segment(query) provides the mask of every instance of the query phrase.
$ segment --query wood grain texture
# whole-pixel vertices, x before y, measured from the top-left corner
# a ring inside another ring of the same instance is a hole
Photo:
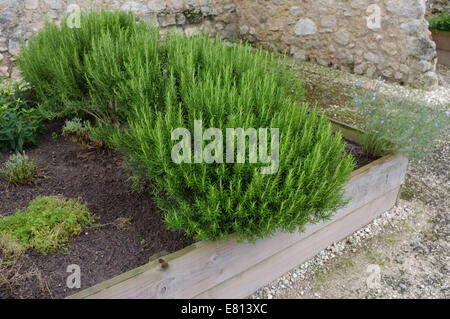
[[[255,243],[237,243],[235,234],[219,242],[200,242],[174,253],[163,257],[170,265],[164,271],[158,262],[154,261],[73,295],[68,298],[180,298],[207,297],[213,298],[232,297],[244,297],[266,283],[278,277],[287,271],[313,256],[319,251],[333,242],[339,240],[369,222],[379,214],[389,209],[394,205],[400,186],[404,180],[408,160],[401,155],[384,157],[355,171],[345,188],[345,196],[352,199],[347,206],[339,210],[329,221],[307,226],[304,232],[288,233],[280,232],[271,237],[260,240]]]

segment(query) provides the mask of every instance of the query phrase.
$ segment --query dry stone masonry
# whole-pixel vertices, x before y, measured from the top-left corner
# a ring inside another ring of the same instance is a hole
[[[333,65],[356,73],[371,76],[380,76],[403,83],[428,86],[437,84],[435,43],[431,40],[427,23],[424,17],[426,10],[426,2],[421,0],[241,0],[237,6],[237,12],[240,35],[250,41],[274,50],[289,52],[297,58],[310,60],[326,66]]]
[[[163,33],[172,30],[190,35],[200,31],[228,38],[242,38],[272,50],[289,53],[296,57],[370,76],[379,76],[402,83],[418,86],[434,86],[437,82],[437,76],[435,72],[437,62],[435,44],[431,39],[427,23],[424,17],[427,7],[425,0],[144,0],[131,1],[115,0],[0,0],[0,77],[17,77],[19,72],[14,62],[14,57],[18,52],[21,41],[25,41],[42,27],[45,20],[58,21],[66,14],[68,6],[74,3],[83,9],[94,7],[99,8],[130,10],[146,21],[159,26]]]

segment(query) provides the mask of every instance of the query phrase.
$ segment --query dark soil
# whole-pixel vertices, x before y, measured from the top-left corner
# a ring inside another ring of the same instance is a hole
[[[347,153],[352,154],[355,159],[356,165],[355,169],[357,169],[366,165],[377,159],[376,157],[369,156],[359,144],[352,142],[348,140],[344,139],[344,141],[346,144],[345,150],[346,148]]]
[[[66,253],[53,254],[45,256],[29,250],[19,271],[23,273],[23,285],[15,286],[13,291],[6,285],[0,288],[0,298],[60,298],[76,293],[79,289],[66,289],[66,279],[70,274],[66,272],[67,266],[73,264],[80,265],[82,289],[86,288],[149,262],[151,256],[162,251],[172,252],[184,248],[195,241],[191,238],[187,238],[183,234],[167,230],[154,203],[148,194],[139,194],[131,192],[128,180],[129,174],[122,155],[108,151],[89,151],[81,146],[63,138],[52,139],[51,133],[55,131],[60,134],[61,123],[54,123],[47,128],[48,134],[41,136],[38,142],[39,147],[31,149],[26,152],[40,167],[40,176],[37,186],[10,186],[0,179],[0,214],[5,215],[12,214],[18,209],[25,208],[32,199],[39,195],[55,195],[60,194],[67,198],[82,198],[96,217],[94,225],[84,230],[82,234],[73,238]],[[33,273],[37,268],[42,278],[35,276],[27,279],[26,272]],[[10,154],[0,153],[0,163],[5,162]]]
[[[40,137],[36,148],[28,150],[27,153],[39,166],[40,175],[36,186],[11,186],[0,179],[0,215],[8,215],[26,207],[30,201],[39,195],[62,195],[67,198],[80,198],[87,203],[90,209],[96,216],[96,223],[71,240],[70,245],[65,253],[42,255],[29,250],[19,263],[10,268],[10,285],[2,285],[0,279],[0,298],[60,298],[76,293],[79,289],[67,289],[66,278],[70,275],[66,271],[68,265],[77,264],[81,269],[81,290],[147,263],[150,257],[163,251],[172,252],[183,248],[194,242],[194,238],[189,238],[180,233],[167,230],[155,205],[148,193],[133,193],[128,182],[129,171],[121,154],[105,150],[91,151],[65,138],[52,139],[51,132],[60,133],[61,121],[47,126],[47,134]],[[374,160],[366,155],[359,145],[347,141],[346,150],[356,157],[358,168]],[[0,152],[0,163],[5,162],[10,154]]]

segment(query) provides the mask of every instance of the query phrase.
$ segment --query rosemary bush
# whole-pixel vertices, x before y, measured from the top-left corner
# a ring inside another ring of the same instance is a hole
[[[120,36],[136,27],[135,17],[130,13],[101,11],[101,13],[90,12],[81,14],[81,28],[71,28],[67,26],[66,19],[62,20],[60,27],[53,23],[47,22],[42,30],[30,38],[27,46],[23,46],[19,55],[18,63],[24,80],[31,84],[36,93],[39,103],[40,111],[48,118],[54,118],[74,114],[89,103],[89,96],[88,83],[86,79],[86,72],[85,57],[91,53],[93,44],[97,43],[98,39],[105,34],[109,34],[113,43],[116,39],[116,35]],[[110,52],[104,51],[102,56],[107,57]]]
[[[439,31],[437,30],[450,32],[450,12],[443,12],[441,14],[428,19],[429,25],[429,29],[432,30]]]
[[[110,144],[128,154],[135,172],[150,179],[159,208],[164,212],[165,221],[170,229],[182,231],[199,239],[217,240],[231,233],[238,233],[240,239],[254,240],[270,235],[277,230],[293,231],[307,224],[329,218],[333,212],[345,203],[342,199],[343,187],[354,166],[352,157],[346,154],[339,134],[333,135],[329,122],[314,111],[309,114],[305,105],[299,106],[295,101],[301,98],[303,91],[292,73],[288,72],[273,55],[241,45],[230,48],[218,39],[214,42],[201,36],[188,39],[174,34],[165,44],[165,72],[164,102],[159,104],[134,104],[125,130],[105,127]],[[171,131],[183,126],[193,132],[194,120],[201,120],[208,127],[217,127],[224,133],[226,128],[280,128],[280,160],[278,173],[271,175],[260,175],[261,163],[229,164],[225,163],[177,164],[171,160],[171,150],[176,142],[171,140]]]

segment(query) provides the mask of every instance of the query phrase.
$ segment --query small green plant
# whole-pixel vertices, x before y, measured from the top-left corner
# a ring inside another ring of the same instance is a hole
[[[36,145],[37,141],[37,136],[42,130],[42,126],[41,119],[36,109],[20,109],[4,107],[0,107],[0,149],[13,150],[11,151],[20,152],[25,148],[31,146]]]
[[[38,133],[42,131],[41,118],[35,107],[35,99],[34,94],[28,85],[23,85],[18,82],[4,84],[0,89],[0,149],[13,150],[11,151],[20,152],[25,148],[36,144],[36,137]]]
[[[25,84],[20,82],[14,82],[6,81],[3,83],[1,83],[0,90],[0,106],[15,109],[26,109],[28,110],[36,107],[36,97],[34,92],[29,84]]]
[[[86,205],[78,200],[66,199],[59,196],[41,196],[34,199],[24,211],[18,211],[12,215],[0,218],[0,237],[3,243],[2,247],[14,247],[18,245],[22,246],[25,250],[31,248],[43,254],[56,252],[66,246],[71,235],[77,235],[81,233],[83,227],[92,224],[94,220],[93,216]]]
[[[59,134],[56,132],[52,132],[51,137],[52,135],[52,138],[56,140],[57,139],[59,138]]]
[[[79,118],[74,118],[71,120],[67,120],[64,125],[62,129],[62,136],[69,137],[70,137],[75,141],[81,143],[85,141],[88,135],[88,130],[86,126],[86,122],[84,122]]]
[[[98,140],[94,139],[91,135],[92,127],[88,121],[83,121],[79,118],[74,118],[71,120],[67,120],[64,125],[62,129],[62,136],[71,138],[73,142],[79,143],[89,148],[102,148],[106,147],[106,143],[102,140]]]
[[[0,172],[8,183],[25,185],[28,184],[34,184],[36,181],[36,177],[37,169],[34,161],[29,159],[28,155],[18,153],[10,156],[8,160],[3,166],[0,170]]]
[[[448,130],[449,122],[449,112],[443,112],[432,109],[420,101],[420,99],[412,93],[405,96],[388,96],[381,94],[377,89],[372,92],[364,91],[361,96],[354,99],[357,110],[363,121],[363,128],[365,132],[363,136],[362,145],[367,152],[373,156],[383,156],[389,154],[402,153],[412,160],[418,160],[425,157],[434,149],[435,141],[444,131]]]
[[[429,29],[432,30],[441,31],[445,31],[450,32],[450,13],[446,12],[444,12],[439,15],[432,17],[428,19],[429,25]]]

